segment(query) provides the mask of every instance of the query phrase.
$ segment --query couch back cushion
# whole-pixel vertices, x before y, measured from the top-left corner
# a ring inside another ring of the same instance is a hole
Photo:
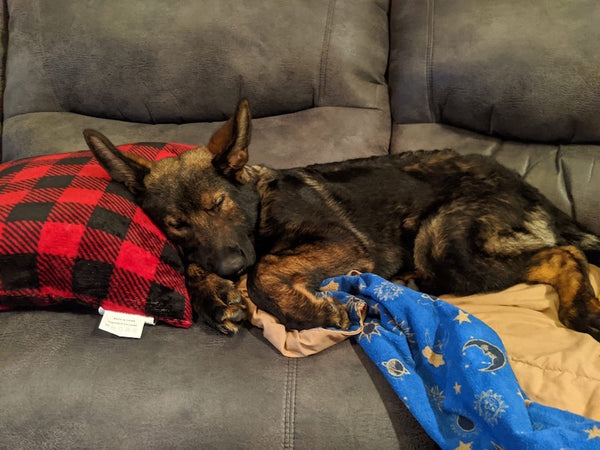
[[[176,123],[223,120],[232,110],[240,96],[250,97],[255,117],[294,112],[317,106],[340,106],[387,109],[387,89],[385,78],[388,44],[387,1],[257,0],[241,1],[231,0],[194,0],[126,2],[111,0],[99,2],[28,0],[27,2],[8,1],[10,27],[5,98],[5,118],[32,112],[65,111],[91,116],[146,123]]]
[[[395,123],[438,122],[506,138],[547,142],[600,142],[600,56],[600,3],[596,0],[581,0],[574,2],[544,0],[533,2],[458,0],[450,2],[427,0],[392,1],[391,21],[390,83],[392,92],[392,112]]]

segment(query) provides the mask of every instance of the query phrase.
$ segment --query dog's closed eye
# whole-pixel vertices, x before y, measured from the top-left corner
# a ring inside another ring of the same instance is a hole
[[[202,211],[209,213],[218,213],[222,208],[227,197],[227,193],[222,191],[215,193],[204,193],[201,195],[201,199],[200,203]]]
[[[211,209],[209,210],[216,212],[220,211],[222,207],[223,203],[225,199],[225,195],[223,194],[222,194],[216,198],[214,203]]]
[[[173,230],[180,232],[186,231],[189,227],[189,226],[188,222],[183,219],[174,217],[173,216],[169,216],[165,218],[165,225]]]

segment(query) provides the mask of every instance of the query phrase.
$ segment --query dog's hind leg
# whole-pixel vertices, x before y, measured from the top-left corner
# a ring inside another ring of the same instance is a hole
[[[522,275],[526,265],[526,259],[522,254],[522,240],[518,238],[518,245],[504,240],[493,248],[486,248],[490,242],[499,242],[495,239],[496,232],[482,231],[479,223],[482,219],[479,205],[464,200],[440,207],[436,213],[422,223],[416,237],[413,254],[418,286],[422,291],[435,295],[449,294],[462,295],[469,295],[480,292],[498,291],[523,281]],[[531,251],[548,247],[547,245],[536,243],[537,247]]]
[[[559,317],[562,323],[575,330],[588,333],[600,342],[600,302],[596,296],[589,280],[587,260],[582,252],[574,246],[561,246],[540,251],[532,255],[524,280],[531,283],[543,283],[551,285],[557,291],[559,298]]]
[[[252,268],[248,276],[248,291],[250,299],[260,308],[272,314],[289,329],[304,329],[318,327],[335,327],[347,330],[350,324],[346,307],[332,298],[323,295],[317,291],[322,279],[346,273],[352,269],[364,271],[372,270],[372,264],[365,258],[356,257],[355,248],[349,248],[347,244],[323,243],[319,244],[308,244],[276,254],[266,255]]]
[[[600,303],[595,295],[589,279],[587,261],[583,252],[573,245],[555,244],[559,239],[544,219],[543,211],[533,210],[521,229],[515,230],[503,226],[505,214],[467,216],[468,207],[440,209],[439,214],[423,224],[415,241],[415,267],[420,277],[417,284],[423,291],[436,295],[448,294],[464,295],[502,290],[521,282],[550,284],[557,292],[560,300],[559,315],[561,322],[570,328],[588,333],[600,341]]]

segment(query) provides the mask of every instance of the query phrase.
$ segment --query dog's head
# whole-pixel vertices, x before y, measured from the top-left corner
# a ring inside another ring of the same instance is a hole
[[[177,157],[166,158],[154,163],[138,156],[119,151],[105,136],[95,130],[84,130],[84,136],[89,148],[114,180],[123,184],[134,194],[141,207],[165,233],[169,239],[181,248],[185,259],[223,277],[234,277],[242,273],[255,262],[254,235],[258,211],[258,195],[253,185],[249,183],[245,167],[248,160],[248,147],[251,135],[251,120],[248,102],[243,99],[238,105],[235,115],[216,131],[206,147],[199,147],[183,153]]]

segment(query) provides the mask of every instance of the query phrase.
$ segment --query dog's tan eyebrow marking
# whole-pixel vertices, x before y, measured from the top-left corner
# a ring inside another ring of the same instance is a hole
[[[323,186],[302,170],[298,174],[308,186],[309,186],[324,200],[327,205],[338,217],[345,227],[347,227],[361,244],[366,251],[372,247],[372,242],[366,235],[356,228],[348,216],[346,212]]]
[[[214,207],[218,198],[223,197],[223,199],[227,198],[227,194],[225,190],[219,190],[212,192],[205,192],[201,193],[199,197],[201,206],[203,209],[208,210]]]

